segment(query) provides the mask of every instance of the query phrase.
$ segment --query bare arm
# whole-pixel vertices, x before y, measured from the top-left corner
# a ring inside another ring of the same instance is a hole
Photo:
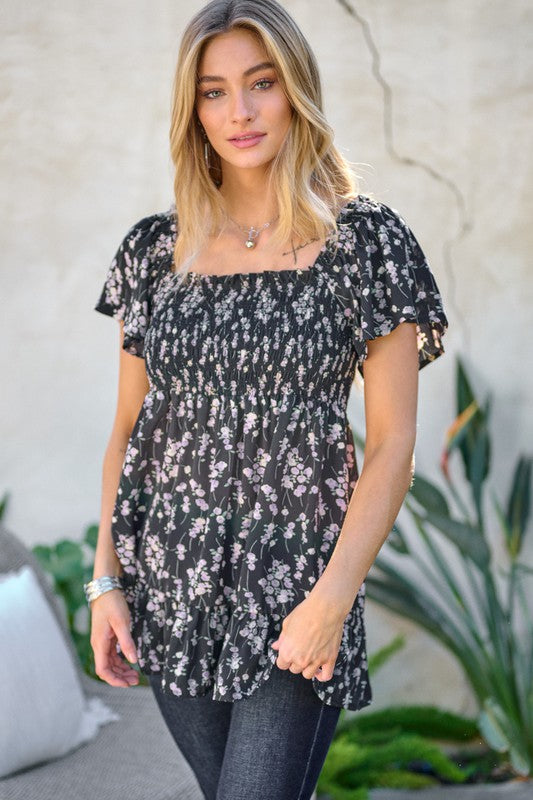
[[[118,396],[114,422],[103,460],[101,508],[99,529],[93,574],[93,578],[109,575],[121,575],[122,568],[114,550],[111,535],[111,521],[127,444],[149,386],[144,359],[127,353],[122,349],[123,337],[123,322],[120,321],[120,350]]]
[[[396,519],[410,484],[414,469],[418,384],[418,356],[416,344],[416,325],[405,321],[387,335],[368,341],[368,358],[363,362],[366,433],[364,461],[358,481],[351,497],[341,532],[330,560],[311,594],[346,617],[352,606],[358,591]]]
[[[120,322],[120,352],[118,398],[115,418],[103,461],[101,513],[93,573],[93,578],[109,575],[122,575],[122,567],[115,552],[111,534],[112,517],[127,444],[149,387],[144,360],[122,350],[124,325]],[[103,593],[91,602],[91,644],[94,654],[96,674],[110,685],[126,688],[139,682],[137,671],[123,661],[117,651],[117,642],[123,654],[132,662],[137,660],[135,645],[130,632],[130,613],[122,589],[113,589]]]

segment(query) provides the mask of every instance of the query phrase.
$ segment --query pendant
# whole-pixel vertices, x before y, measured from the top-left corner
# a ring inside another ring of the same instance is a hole
[[[248,232],[248,236],[247,240],[245,244],[247,248],[252,249],[255,245],[255,240],[260,232],[260,229],[257,229],[252,226]]]

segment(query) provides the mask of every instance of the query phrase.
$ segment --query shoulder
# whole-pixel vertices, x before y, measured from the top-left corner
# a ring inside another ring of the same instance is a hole
[[[168,210],[147,215],[133,223],[122,238],[109,266],[99,299],[95,308],[102,312],[123,319],[130,311],[137,312],[140,308],[144,315],[148,314],[153,297],[163,277],[168,271],[169,260],[172,256],[175,236],[175,223],[172,205]]]
[[[410,280],[409,272],[418,267],[429,268],[429,264],[416,236],[404,217],[397,209],[381,200],[362,194],[348,201],[338,218],[338,239],[340,247],[347,253],[356,257],[352,260],[352,271],[377,271],[378,275],[392,262],[405,273],[405,277]]]
[[[176,230],[174,209],[172,205],[168,210],[156,212],[142,217],[132,224],[120,242],[110,265],[109,279],[123,286],[132,292],[141,290],[153,294],[159,284],[162,277],[168,272],[174,249]]]
[[[367,359],[367,340],[389,334],[401,322],[415,322],[417,326],[417,344],[421,368],[444,352],[442,341],[448,322],[437,283],[426,257],[411,228],[397,209],[382,201],[360,194],[345,205],[338,219],[340,256],[339,269],[338,293],[345,308],[345,313],[354,320],[354,337],[360,360]]]
[[[167,210],[152,213],[141,218],[131,225],[121,243],[120,248],[138,256],[146,256],[151,259],[159,256],[172,254],[176,235],[176,226],[175,207],[173,203]]]
[[[341,210],[339,221],[341,225],[353,228],[363,234],[369,231],[378,235],[407,235],[412,232],[402,214],[395,208],[383,201],[365,194],[360,194],[350,199]]]

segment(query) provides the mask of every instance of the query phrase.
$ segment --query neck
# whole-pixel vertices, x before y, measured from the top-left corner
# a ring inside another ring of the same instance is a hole
[[[264,170],[254,169],[239,169],[238,171],[225,169],[223,173],[223,181],[220,187],[219,191],[223,198],[226,210],[229,216],[238,223],[244,226],[260,226],[273,219],[278,215],[277,203],[272,194],[267,192],[267,177]]]

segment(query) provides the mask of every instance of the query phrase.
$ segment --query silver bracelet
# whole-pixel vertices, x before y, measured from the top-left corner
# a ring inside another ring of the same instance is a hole
[[[117,588],[122,589],[122,583],[120,577],[116,576],[104,576],[94,579],[83,585],[88,605],[95,599],[102,594],[110,590]]]

